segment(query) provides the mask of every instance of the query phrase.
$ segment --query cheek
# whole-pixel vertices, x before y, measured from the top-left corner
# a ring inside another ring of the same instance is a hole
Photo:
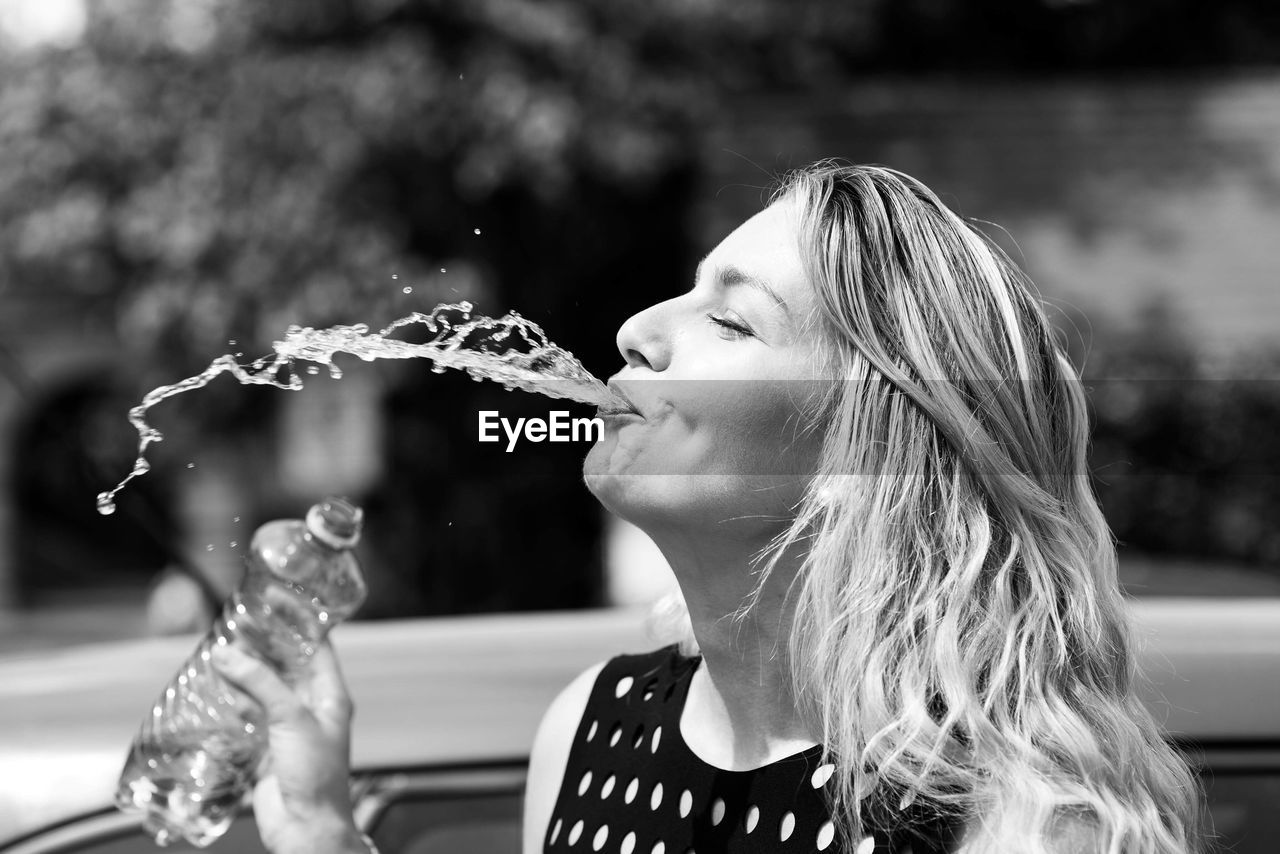
[[[722,521],[740,516],[785,516],[791,511],[817,467],[820,433],[803,429],[810,422],[789,385],[721,382],[697,384],[697,397],[669,403],[661,419],[612,427],[586,454],[583,468],[586,485],[608,510],[642,526],[656,518]]]
[[[667,398],[651,403],[649,419],[644,421],[623,420],[606,424],[604,435],[590,450],[584,463],[584,471],[588,474],[615,474],[658,475],[696,473],[703,470],[699,463],[706,458],[704,447],[708,438],[701,434],[687,414],[688,407]]]
[[[819,431],[812,429],[812,417],[803,411],[802,404],[791,395],[789,388],[758,387],[756,396],[740,397],[725,406],[698,431],[709,438],[709,448],[718,459],[718,466],[724,473],[754,476],[806,478],[815,471],[820,447]]]

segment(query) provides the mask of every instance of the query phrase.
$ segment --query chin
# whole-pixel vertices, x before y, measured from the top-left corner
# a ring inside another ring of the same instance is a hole
[[[730,482],[740,484],[740,479],[707,475],[637,474],[588,473],[584,474],[585,485],[609,512],[654,536],[656,532],[680,529],[710,531],[723,530],[726,522],[735,518],[744,511],[739,490],[726,488]]]
[[[607,510],[618,517],[643,528],[678,514],[682,509],[675,506],[682,491],[672,481],[683,480],[677,476],[639,473],[632,469],[617,471],[608,449],[603,448],[598,444],[588,453],[583,466],[583,479],[587,488]]]
[[[587,488],[607,511],[627,521],[639,524],[640,518],[649,515],[645,510],[653,511],[653,496],[646,494],[647,490],[644,476],[611,473],[606,471],[594,471],[588,466],[584,465],[584,482]]]
[[[588,488],[605,506],[610,508],[610,497],[621,491],[632,491],[640,485],[632,483],[638,479],[651,476],[642,474],[644,460],[633,452],[621,448],[616,437],[607,434],[590,448],[583,461],[583,476]]]

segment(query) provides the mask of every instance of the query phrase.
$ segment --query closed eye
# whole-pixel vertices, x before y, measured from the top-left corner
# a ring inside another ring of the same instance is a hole
[[[754,337],[754,332],[748,327],[742,324],[724,317],[713,314],[708,314],[707,317],[712,323],[729,333],[729,337],[741,338],[748,337]]]

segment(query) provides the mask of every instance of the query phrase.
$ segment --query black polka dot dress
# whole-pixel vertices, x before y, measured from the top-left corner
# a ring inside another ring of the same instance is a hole
[[[707,764],[694,755],[680,736],[679,723],[692,675],[701,659],[683,657],[674,645],[648,654],[621,656],[608,662],[598,676],[572,745],[563,782],[544,839],[545,854],[766,854],[821,852],[845,854],[944,854],[950,849],[951,829],[936,820],[912,818],[909,811],[898,814],[892,827],[872,824],[852,851],[841,847],[831,820],[825,791],[835,768],[822,762],[820,745],[751,771],[726,771]]]

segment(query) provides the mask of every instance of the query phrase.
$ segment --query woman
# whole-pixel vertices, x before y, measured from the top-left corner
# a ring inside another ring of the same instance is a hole
[[[1195,779],[1136,698],[1131,636],[1116,578],[1114,548],[1086,475],[1087,413],[1080,387],[1029,284],[1003,254],[915,180],[888,169],[821,163],[791,175],[769,206],[729,235],[701,264],[692,291],[631,317],[617,335],[626,366],[612,381],[632,409],[605,414],[608,430],[585,459],[586,483],[608,509],[642,527],[661,548],[679,580],[686,635],[680,647],[611,661],[584,672],[552,704],[535,739],[526,802],[525,851],[596,850],[668,854],[781,850],[1019,852],[1198,852],[1202,803]],[[261,699],[269,711],[274,769],[254,795],[264,840],[274,852],[364,850],[350,822],[345,763],[349,703],[327,649],[312,684],[295,694],[250,660],[227,658],[222,670]]]

